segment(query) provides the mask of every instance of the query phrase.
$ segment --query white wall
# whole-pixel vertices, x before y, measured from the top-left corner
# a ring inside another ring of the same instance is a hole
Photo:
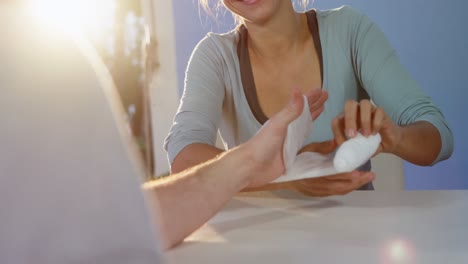
[[[161,175],[169,172],[169,166],[165,152],[163,148],[164,140],[167,135],[172,124],[172,120],[177,110],[179,101],[177,93],[177,87],[176,58],[173,10],[172,1],[162,0],[142,0],[145,18],[150,28],[150,33],[154,38],[158,40],[158,53],[160,65],[159,70],[154,74],[152,82],[150,84],[151,108],[152,120],[155,167],[155,175]]]

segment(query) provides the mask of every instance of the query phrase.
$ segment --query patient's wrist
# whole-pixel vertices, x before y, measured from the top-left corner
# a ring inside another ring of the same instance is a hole
[[[224,164],[225,170],[225,177],[234,177],[236,181],[236,185],[238,186],[238,191],[240,191],[248,186],[254,178],[256,174],[260,173],[258,164],[254,160],[251,152],[244,146],[242,145],[222,154],[221,154],[220,158]]]

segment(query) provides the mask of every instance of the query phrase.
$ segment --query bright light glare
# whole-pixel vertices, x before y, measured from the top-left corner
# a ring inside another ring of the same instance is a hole
[[[33,14],[48,25],[62,30],[69,34],[85,33],[89,35],[98,35],[113,27],[115,4],[113,0],[29,0],[29,6]]]
[[[404,239],[400,238],[399,239],[395,239],[387,241],[383,246],[381,253],[381,262],[379,263],[386,264],[410,264],[417,263],[417,253],[416,249],[409,240]]]
[[[401,261],[407,258],[408,253],[405,245],[404,242],[400,241],[396,241],[392,243],[390,249],[390,255],[394,260]]]

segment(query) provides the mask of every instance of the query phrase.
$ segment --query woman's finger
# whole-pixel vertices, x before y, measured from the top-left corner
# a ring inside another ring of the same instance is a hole
[[[357,102],[353,100],[348,100],[345,105],[344,113],[345,117],[345,132],[347,137],[349,138],[353,138],[356,136],[357,132],[357,118],[358,114],[359,106]]]
[[[373,117],[372,128],[372,132],[374,135],[378,133],[381,129],[385,117],[385,113],[383,109],[381,108],[377,108],[374,110]]]
[[[312,97],[309,101],[309,97],[308,96],[309,107],[312,109],[319,108],[319,107],[324,105],[324,104],[328,98],[328,92],[325,90],[319,90],[319,96],[317,97]]]
[[[318,101],[321,96],[321,89],[319,88],[316,88],[309,90],[305,95],[309,104],[309,107],[313,105],[314,105],[315,102]]]
[[[355,190],[370,182],[374,181],[376,176],[375,173],[369,171],[367,172],[361,172],[363,173],[353,181],[353,187]]]
[[[368,100],[361,100],[359,104],[360,122],[361,128],[361,132],[364,136],[368,136],[371,134],[372,122],[371,124],[372,118],[372,107],[373,109],[372,103]]]
[[[314,90],[308,92],[307,97],[307,98],[309,105],[309,109],[311,113],[312,119],[315,120],[323,112],[325,103],[328,98],[328,94],[329,93],[324,90],[318,89],[312,89]]]
[[[346,141],[346,135],[344,134],[345,128],[344,115],[342,114],[333,119],[332,122],[332,130],[336,144],[339,146],[340,145],[344,142]]]

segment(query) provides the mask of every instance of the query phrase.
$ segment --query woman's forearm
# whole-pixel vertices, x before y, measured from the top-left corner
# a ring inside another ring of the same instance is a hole
[[[171,166],[171,173],[178,173],[194,166],[212,159],[218,155],[223,152],[223,150],[207,144],[198,143],[194,143],[187,146],[176,156]]]
[[[430,123],[425,121],[419,121],[406,126],[400,127],[400,139],[394,147],[389,152],[400,157],[405,160],[414,164],[424,166],[431,165],[436,159],[441,149],[441,138],[437,128]]]

